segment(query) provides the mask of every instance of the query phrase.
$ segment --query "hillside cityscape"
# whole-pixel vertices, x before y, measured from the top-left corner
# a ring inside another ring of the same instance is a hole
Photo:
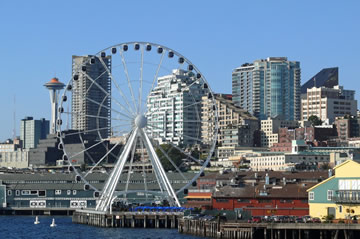
[[[151,127],[146,130],[154,142],[154,147],[173,188],[184,190],[178,196],[182,207],[214,210],[231,210],[239,215],[264,216],[310,216],[315,218],[350,219],[358,214],[360,198],[358,191],[360,150],[360,116],[354,90],[346,89],[341,83],[338,67],[321,69],[302,84],[300,62],[291,60],[286,57],[269,57],[248,63],[243,63],[232,71],[232,78],[223,82],[232,85],[232,93],[210,92],[207,83],[193,84],[203,76],[194,74],[192,64],[185,70],[173,69],[169,75],[159,75],[146,100],[147,111],[143,119],[136,117],[132,123],[140,127],[137,121],[145,119]],[[19,213],[28,213],[35,210],[45,213],[70,213],[79,208],[95,208],[102,186],[107,180],[112,169],[130,137],[113,128],[112,98],[106,97],[113,91],[112,78],[103,73],[109,68],[111,72],[112,56],[101,52],[100,56],[73,56],[73,80],[65,84],[55,77],[38,88],[38,94],[50,93],[52,119],[25,117],[20,122],[20,135],[0,144],[1,212],[12,211]],[[125,162],[117,190],[136,190],[147,180],[146,190],[158,190],[156,181],[161,181],[151,163],[151,155],[139,142],[132,152],[131,162]],[[123,205],[130,205],[145,197],[161,204],[161,198],[139,192],[118,201]],[[66,113],[63,105],[72,98]],[[71,97],[61,94],[62,90],[70,92]],[[82,183],[80,174],[88,176]],[[123,51],[133,46],[123,45]],[[97,185],[97,189],[91,188],[90,184]],[[80,65],[81,69],[78,74],[76,67]],[[98,115],[94,120],[90,115]],[[199,177],[194,176],[201,170]],[[66,129],[60,130],[61,124]],[[189,187],[183,188],[190,182]],[[180,57],[179,62],[185,59]]]

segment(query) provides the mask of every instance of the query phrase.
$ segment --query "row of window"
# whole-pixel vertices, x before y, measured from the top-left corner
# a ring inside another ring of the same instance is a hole
[[[19,195],[26,196],[30,196],[46,197],[46,191],[44,190],[15,190],[15,196],[21,196]],[[77,194],[77,190],[67,190],[66,193],[68,195],[75,195]],[[55,190],[55,195],[60,195],[62,194],[62,190]],[[7,195],[10,196],[12,195],[12,190],[7,190]]]

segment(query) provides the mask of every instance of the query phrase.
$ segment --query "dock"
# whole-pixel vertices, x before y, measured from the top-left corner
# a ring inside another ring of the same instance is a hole
[[[179,219],[178,231],[181,233],[213,238],[234,239],[311,239],[315,238],[322,239],[355,239],[360,238],[360,224],[311,223],[253,223],[237,222],[209,221],[183,219]]]
[[[176,229],[178,226],[178,219],[183,218],[183,212],[148,212],[144,211],[138,212],[116,212],[108,213],[100,212],[93,210],[76,210],[73,214],[72,219],[73,223],[85,224],[100,227],[104,227],[137,228],[169,228]]]

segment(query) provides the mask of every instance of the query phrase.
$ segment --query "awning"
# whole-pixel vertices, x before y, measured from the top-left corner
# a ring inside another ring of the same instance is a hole
[[[188,195],[190,196],[183,197],[185,198],[200,199],[211,199],[211,196],[210,195],[198,196]]]

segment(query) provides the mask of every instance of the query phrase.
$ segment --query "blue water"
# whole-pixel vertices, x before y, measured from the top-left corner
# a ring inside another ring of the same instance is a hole
[[[125,238],[123,239],[132,238],[147,238],[151,239],[164,238],[178,239],[182,238],[191,239],[200,238],[192,236],[180,234],[175,229],[146,229],[138,228],[140,229],[120,228],[101,228],[78,224],[73,224],[70,217],[59,217],[39,216],[40,224],[34,225],[35,216],[0,216],[0,239],[20,238],[29,239],[27,238],[47,239],[60,238],[64,239],[75,238],[97,239],[108,238]],[[50,226],[53,217],[57,225],[56,227],[52,228]]]

